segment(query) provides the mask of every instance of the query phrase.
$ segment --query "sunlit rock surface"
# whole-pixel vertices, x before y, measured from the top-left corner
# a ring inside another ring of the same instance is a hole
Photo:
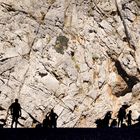
[[[0,111],[0,118],[7,119],[7,123],[6,127],[10,127],[11,116],[7,112],[8,108],[15,98],[18,98],[23,109],[21,114],[26,120],[18,120],[26,127],[33,127],[34,125],[31,118],[28,113],[32,114],[41,123],[48,111],[53,108],[58,115],[58,127],[95,127],[95,120],[104,117],[105,113],[110,110],[113,111],[113,117],[117,117],[117,112],[122,104],[126,103],[130,105],[129,109],[133,109],[133,118],[136,119],[140,114],[140,82],[139,84],[140,76],[140,2],[135,0],[49,0],[43,0],[39,1],[35,0],[0,0],[0,87],[0,106],[7,110]]]

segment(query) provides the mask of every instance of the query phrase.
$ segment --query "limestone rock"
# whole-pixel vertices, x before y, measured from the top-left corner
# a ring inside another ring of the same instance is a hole
[[[36,123],[34,123],[29,113],[37,120],[42,122],[46,114],[53,108],[58,115],[58,127],[95,127],[95,120],[99,118],[103,118],[107,111],[113,111],[113,117],[115,118],[120,107],[125,103],[131,105],[127,110],[133,110],[133,117],[136,118],[140,115],[139,91],[140,93],[140,39],[140,5],[138,0],[131,1],[127,0],[88,0],[84,1],[80,0],[76,1],[72,0],[43,0],[38,2],[37,0],[8,0],[4,1],[0,0],[0,87],[0,106],[5,109],[0,111],[0,119],[6,117],[8,108],[15,98],[18,98],[21,105],[24,119],[18,120],[26,127],[35,127]],[[11,118],[9,115],[5,127],[10,127]],[[23,127],[19,125],[18,127]]]

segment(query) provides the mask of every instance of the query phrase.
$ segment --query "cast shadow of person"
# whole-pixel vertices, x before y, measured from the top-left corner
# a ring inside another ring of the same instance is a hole
[[[103,119],[103,127],[107,128],[108,127],[109,127],[110,120],[112,119],[111,116],[112,116],[112,112],[110,111],[108,111],[105,115],[105,117]]]
[[[111,128],[117,128],[117,120],[115,119],[113,119],[110,125]]]
[[[58,116],[53,110],[52,108],[51,112],[47,113],[45,119],[43,121],[43,128],[57,128],[57,122]]]
[[[110,127],[109,124],[111,119],[112,113],[111,111],[108,111],[105,115],[103,119],[100,118],[95,121],[97,128],[106,128]]]
[[[100,117],[99,119],[96,119],[95,122],[97,128],[103,128],[103,121]]]
[[[47,113],[45,117],[45,119],[44,119],[42,124],[43,128],[50,128],[51,126],[50,122],[49,113]]]

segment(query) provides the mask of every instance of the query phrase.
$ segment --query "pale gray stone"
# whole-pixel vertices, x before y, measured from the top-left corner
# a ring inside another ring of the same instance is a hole
[[[140,105],[139,101],[140,85],[139,86],[140,75],[140,5],[138,0],[131,1],[127,0],[104,0],[92,1],[88,0],[84,1],[80,0],[76,1],[72,0],[43,0],[38,2],[37,0],[8,0],[4,1],[0,0],[0,87],[0,106],[6,109],[0,112],[0,118],[5,118],[9,107],[16,97],[18,98],[21,105],[24,110],[22,110],[25,120],[18,120],[26,127],[36,127],[28,113],[29,113],[41,123],[49,111],[53,108],[58,115],[58,127],[95,127],[95,120],[99,118],[103,118],[107,111],[113,111],[113,118],[116,118],[119,108],[126,103],[131,106],[126,111],[133,110],[132,116],[136,119],[140,114]],[[11,117],[9,114],[5,127],[10,127]]]

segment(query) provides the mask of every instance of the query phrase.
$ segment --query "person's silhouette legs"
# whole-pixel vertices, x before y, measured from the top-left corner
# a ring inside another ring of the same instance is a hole
[[[130,126],[132,125],[132,111],[130,109],[129,112],[127,115],[127,125]]]
[[[55,121],[53,122],[52,123],[52,128],[56,128],[56,121]]]
[[[14,121],[12,119],[11,128],[13,128]]]
[[[17,128],[18,118],[17,116],[15,119],[15,128]]]
[[[122,117],[121,119],[118,120],[118,127],[122,127],[123,121]]]
[[[17,116],[13,116],[12,121],[11,128],[13,128],[13,124],[15,123],[15,128],[17,128],[18,121],[18,117]]]

